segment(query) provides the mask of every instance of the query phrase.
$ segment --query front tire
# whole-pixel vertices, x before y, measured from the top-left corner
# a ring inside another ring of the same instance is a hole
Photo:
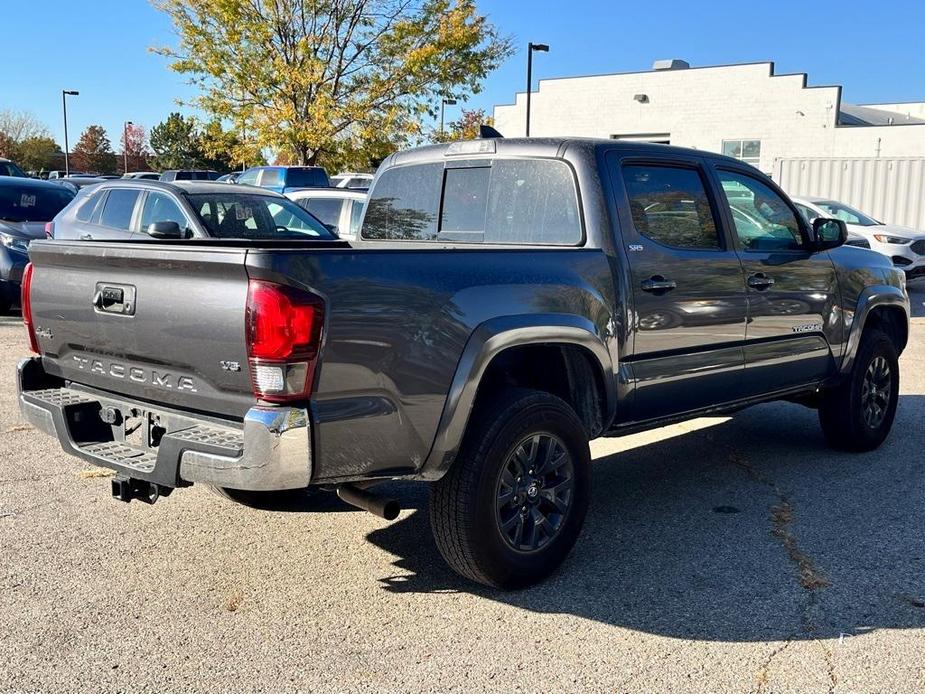
[[[899,369],[896,349],[889,337],[879,329],[870,329],[862,335],[850,376],[839,386],[824,392],[819,411],[820,422],[828,444],[834,449],[858,452],[870,451],[879,447],[889,434],[895,417],[899,391]]]
[[[494,588],[517,589],[541,581],[561,564],[578,538],[590,499],[590,454],[586,430],[575,412],[562,399],[541,391],[518,389],[503,393],[495,406],[475,414],[458,456],[449,472],[431,488],[430,521],[439,551],[453,569],[465,577]]]

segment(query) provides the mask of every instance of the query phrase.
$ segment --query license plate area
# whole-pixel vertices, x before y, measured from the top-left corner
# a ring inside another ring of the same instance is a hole
[[[160,414],[152,411],[136,408],[129,408],[122,416],[122,423],[121,440],[134,447],[157,448],[160,444],[162,437],[167,431]]]

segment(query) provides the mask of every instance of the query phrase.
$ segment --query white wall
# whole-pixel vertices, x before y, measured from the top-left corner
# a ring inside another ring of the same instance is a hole
[[[774,75],[771,63],[752,64],[542,80],[531,101],[531,136],[580,136],[608,138],[614,135],[669,133],[671,144],[721,152],[723,139],[761,139],[760,169],[771,175],[779,158],[866,156],[925,156],[925,124],[882,127],[835,127],[841,87],[804,87],[805,75]],[[506,136],[523,136],[525,129],[525,93],[517,93],[515,104],[494,107],[495,127]],[[633,99],[635,94],[647,94],[649,103],[639,103]]]
[[[851,205],[881,221],[925,230],[925,158],[893,158],[884,156],[879,158],[827,158],[783,159],[778,162],[775,178],[784,190],[795,196],[801,195],[826,197]]]

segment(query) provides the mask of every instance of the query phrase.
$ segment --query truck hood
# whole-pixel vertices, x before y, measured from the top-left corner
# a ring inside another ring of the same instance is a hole
[[[0,220],[0,232],[21,238],[32,240],[32,239],[45,238],[44,228],[46,222],[15,222]]]

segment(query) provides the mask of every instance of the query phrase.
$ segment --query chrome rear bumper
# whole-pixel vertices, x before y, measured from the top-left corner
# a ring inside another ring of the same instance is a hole
[[[23,417],[39,430],[57,438],[65,451],[94,464],[109,468],[127,476],[171,487],[185,486],[197,482],[243,490],[279,490],[308,487],[312,473],[311,433],[307,411],[303,408],[255,406],[246,413],[243,423],[204,417],[75,386],[66,387],[45,374],[40,357],[22,360],[18,367],[18,399]],[[130,418],[145,425],[142,435],[127,439],[125,423]]]

